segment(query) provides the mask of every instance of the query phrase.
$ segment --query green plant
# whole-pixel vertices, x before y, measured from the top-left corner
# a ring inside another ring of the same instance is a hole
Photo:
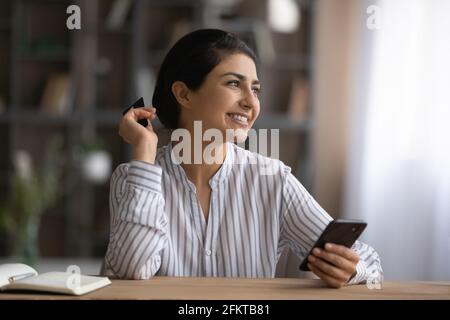
[[[97,137],[94,138],[88,141],[85,141],[78,146],[80,153],[85,154],[94,151],[107,149],[105,143],[101,138]]]
[[[0,205],[0,228],[8,233],[13,238],[13,254],[15,258],[29,264],[33,264],[39,254],[37,245],[40,220],[43,213],[52,206],[54,205],[61,193],[61,188],[59,184],[63,164],[60,157],[63,143],[61,136],[56,136],[50,140],[47,147],[42,165],[36,170],[32,169],[31,160],[25,151],[19,151],[16,155],[14,161],[15,168],[14,173],[11,178],[11,186],[8,194],[5,200]]]

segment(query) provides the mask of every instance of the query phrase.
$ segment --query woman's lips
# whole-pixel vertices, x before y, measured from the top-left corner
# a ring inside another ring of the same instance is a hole
[[[235,113],[228,113],[227,115],[230,119],[233,122],[237,124],[242,127],[247,127],[249,123],[248,122],[248,117]]]

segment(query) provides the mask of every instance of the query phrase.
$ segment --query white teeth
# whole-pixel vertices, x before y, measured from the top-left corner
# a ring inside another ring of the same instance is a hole
[[[230,114],[230,117],[238,121],[246,124],[248,121],[247,117],[236,114]]]

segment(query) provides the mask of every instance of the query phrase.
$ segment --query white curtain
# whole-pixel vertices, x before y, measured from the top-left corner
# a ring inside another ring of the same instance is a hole
[[[374,2],[381,10],[381,29],[375,30],[363,29],[360,35],[359,58],[355,72],[354,96],[350,134],[349,156],[345,204],[343,210],[346,217],[366,219],[368,226],[362,240],[372,245],[380,253],[386,280],[450,280],[450,0],[386,0]],[[360,15],[367,15],[364,9]]]

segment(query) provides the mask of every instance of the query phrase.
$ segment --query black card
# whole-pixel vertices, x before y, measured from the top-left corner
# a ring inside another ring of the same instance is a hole
[[[131,108],[138,108],[145,107],[144,101],[143,97],[141,97],[129,107],[127,109],[123,111],[123,115],[128,112]],[[148,120],[146,119],[142,119],[138,120],[138,123],[145,127],[149,126],[148,125]]]

